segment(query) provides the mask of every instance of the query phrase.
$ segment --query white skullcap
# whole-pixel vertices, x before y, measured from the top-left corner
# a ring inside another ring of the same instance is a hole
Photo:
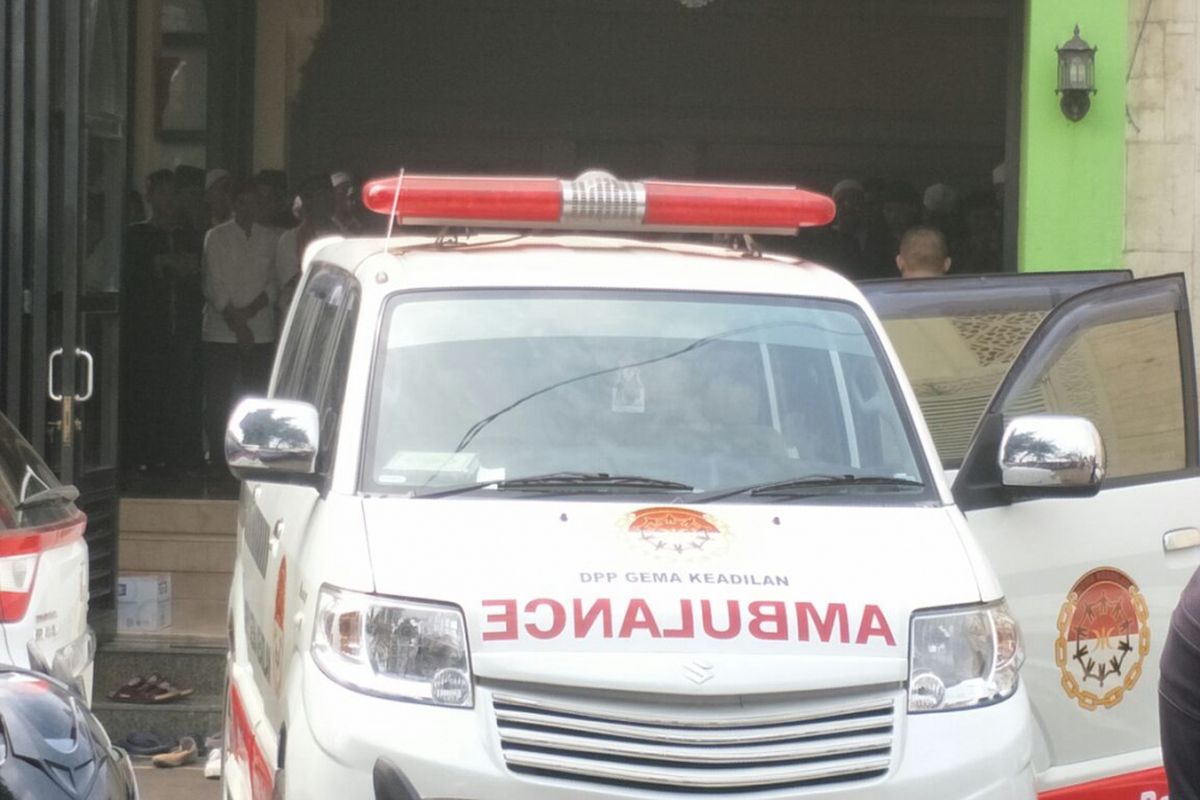
[[[332,173],[330,177],[331,183],[334,188],[338,188],[339,186],[351,184],[353,183],[351,176],[345,172],[340,171]]]
[[[928,186],[923,194],[923,204],[926,209],[939,213],[949,213],[954,211],[957,197],[954,189],[945,183],[939,183]]]
[[[1006,162],[1002,162],[994,168],[992,172],[992,180],[993,184],[1002,184],[1006,182]]]
[[[205,184],[206,191],[219,181],[226,178],[231,178],[231,174],[227,170],[220,168],[209,169],[206,175]]]
[[[859,181],[852,179],[843,179],[834,185],[830,195],[836,200],[842,194],[849,191],[854,191],[863,192],[863,187]]]

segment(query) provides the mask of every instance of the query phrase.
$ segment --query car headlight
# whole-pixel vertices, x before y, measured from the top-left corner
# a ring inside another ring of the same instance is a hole
[[[1019,628],[1004,601],[966,608],[916,613],[912,620],[908,704],[909,713],[915,713],[977,707],[999,702],[1011,696],[1018,686],[1018,673],[1024,658]]]
[[[432,704],[469,708],[473,706],[473,682],[470,670],[464,617],[457,607],[397,599],[323,586],[319,592],[311,651],[316,664],[332,680],[349,688],[378,696]]]

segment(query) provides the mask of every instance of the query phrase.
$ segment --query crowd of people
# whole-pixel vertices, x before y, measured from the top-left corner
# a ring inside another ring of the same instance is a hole
[[[1002,175],[993,175],[995,190],[978,190],[960,198],[958,192],[948,184],[936,183],[919,192],[907,182],[876,179],[861,181],[850,179],[839,181],[831,192],[837,208],[837,216],[830,226],[802,230],[794,245],[795,254],[833,268],[852,280],[903,277],[927,277],[934,274],[976,274],[1002,270]],[[902,251],[906,239],[911,247],[907,259]]]
[[[354,235],[363,231],[354,182],[345,172],[312,176],[291,193],[284,172],[266,169],[250,178],[238,179],[225,170],[183,166],[155,171],[146,178],[140,220],[128,226],[123,277],[121,460],[127,472],[180,473],[223,472],[223,427],[236,397],[266,391],[278,331],[300,275],[301,258],[308,242],[328,234]]]
[[[298,280],[302,255],[308,242],[327,234],[355,235],[364,232],[354,180],[345,172],[311,176],[292,192],[282,170],[265,170],[242,180],[223,170],[182,166],[155,171],[146,178],[144,196],[133,195],[141,220],[129,225],[122,281],[122,462],[128,472],[195,472],[207,469],[222,474],[224,425],[236,397],[266,391],[276,338]],[[807,230],[783,245],[801,257],[834,268],[852,280],[989,272],[1001,270],[1001,215],[997,192],[974,192],[960,202],[956,191],[943,183],[930,186],[922,194],[903,182],[846,179],[832,188],[838,214],[831,225]]]

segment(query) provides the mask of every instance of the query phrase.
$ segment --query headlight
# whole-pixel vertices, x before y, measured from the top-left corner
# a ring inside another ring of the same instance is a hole
[[[1018,684],[1018,672],[1024,657],[1019,627],[1004,602],[961,609],[918,613],[913,616],[908,694],[908,709],[910,713],[969,708],[992,704],[1008,698],[1015,692]]]
[[[464,617],[456,607],[408,601],[354,592],[323,586],[318,597],[312,649],[314,659],[321,670],[334,681],[350,688],[379,696],[425,703],[462,707],[473,707],[473,683],[470,670]]]

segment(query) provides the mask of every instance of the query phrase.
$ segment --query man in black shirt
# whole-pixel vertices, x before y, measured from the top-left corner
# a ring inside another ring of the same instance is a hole
[[[1200,571],[1196,572],[1188,583],[1174,612],[1166,639],[1160,664],[1159,707],[1163,757],[1167,775],[1171,800],[1200,800]]]
[[[177,210],[175,180],[171,170],[158,170],[147,177],[145,194],[149,217],[130,226],[127,233],[125,267],[122,274],[121,367],[121,453],[123,470],[141,472],[164,467],[170,459],[169,407],[171,291],[167,256],[172,252],[172,232],[176,226]]]
[[[202,370],[196,368],[201,360],[201,326],[204,300],[201,288],[200,267],[204,235],[207,229],[207,209],[204,193],[205,172],[199,168],[183,165],[175,168],[175,178],[179,201],[178,225],[171,232],[172,253],[171,266],[171,401],[170,422],[172,438],[171,465],[180,470],[197,470],[204,466],[203,402]]]

